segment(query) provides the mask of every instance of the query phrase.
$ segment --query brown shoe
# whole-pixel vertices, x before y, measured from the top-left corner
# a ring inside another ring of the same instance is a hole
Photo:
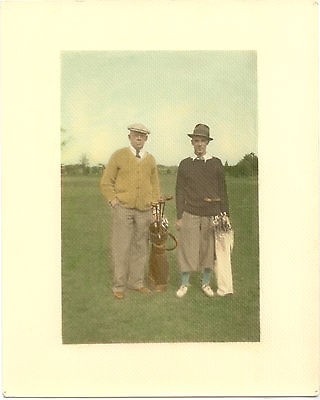
[[[124,293],[120,291],[115,291],[117,292],[113,292],[115,298],[120,300],[121,299],[125,298],[124,297]]]
[[[164,284],[162,285],[155,285],[155,289],[154,287],[155,292],[162,292],[166,291],[167,287],[168,286]]]
[[[139,288],[133,290],[140,292],[138,293],[147,294],[153,293],[151,291],[151,290],[146,287],[143,287]]]

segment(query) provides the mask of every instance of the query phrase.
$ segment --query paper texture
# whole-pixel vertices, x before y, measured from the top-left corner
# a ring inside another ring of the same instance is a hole
[[[292,1],[188,1],[138,2],[120,1],[2,2],[1,9],[2,208],[3,288],[3,391],[6,396],[96,397],[139,396],[315,396],[319,389],[319,324],[318,191],[318,74],[317,55],[318,3],[313,1]],[[60,217],[60,51],[109,50],[132,50],[256,50],[258,59],[260,264],[261,296],[261,343],[203,343],[144,345],[61,345]],[[281,213],[281,224],[275,228],[273,221],[276,213]]]

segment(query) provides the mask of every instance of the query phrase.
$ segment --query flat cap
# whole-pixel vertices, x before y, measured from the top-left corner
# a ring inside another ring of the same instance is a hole
[[[145,134],[150,134],[150,133],[149,129],[144,126],[143,124],[139,123],[135,123],[128,126],[128,130],[131,131],[139,132]]]

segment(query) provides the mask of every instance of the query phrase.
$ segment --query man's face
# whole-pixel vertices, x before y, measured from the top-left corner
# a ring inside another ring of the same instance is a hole
[[[196,156],[204,156],[206,153],[206,148],[209,142],[208,139],[200,137],[193,137],[191,141],[192,144],[194,148],[194,152]]]
[[[147,140],[148,136],[145,134],[139,132],[131,131],[129,135],[128,136],[131,144],[133,148],[137,150],[141,150]]]

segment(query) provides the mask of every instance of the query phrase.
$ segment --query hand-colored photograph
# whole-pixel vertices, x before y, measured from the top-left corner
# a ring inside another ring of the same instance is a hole
[[[200,342],[260,342],[259,241],[258,179],[257,54],[253,51],[67,51],[61,53],[61,227],[62,340],[64,344]]]

